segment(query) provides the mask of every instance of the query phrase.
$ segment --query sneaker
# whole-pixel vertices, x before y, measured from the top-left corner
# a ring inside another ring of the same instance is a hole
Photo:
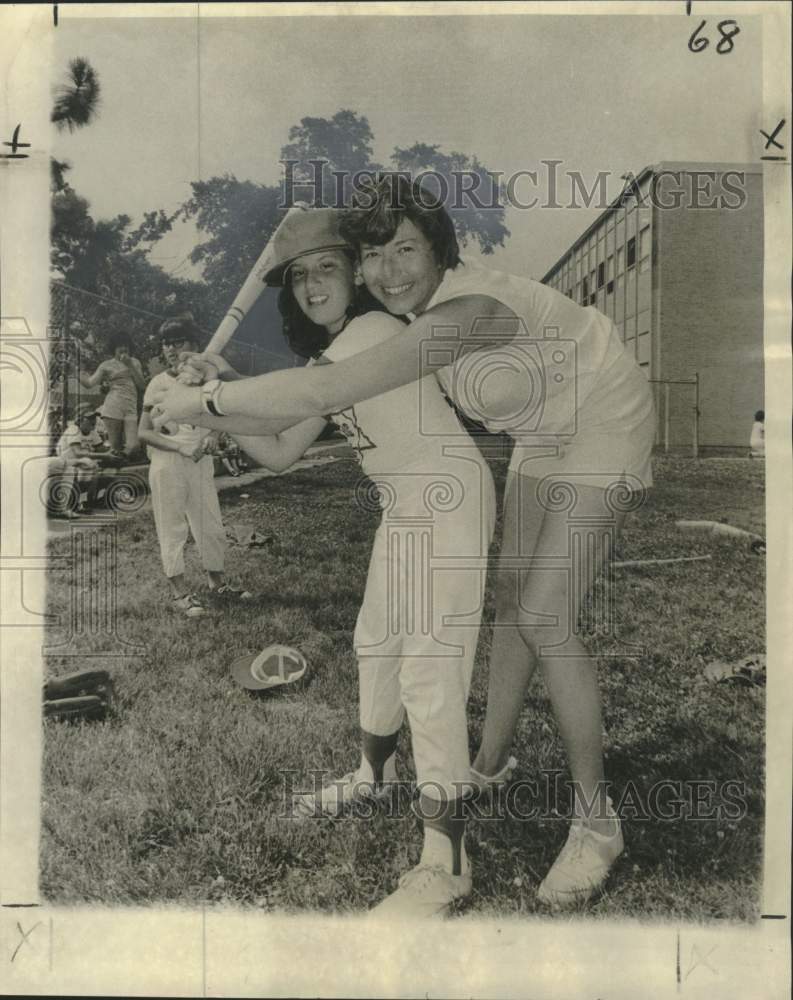
[[[613,812],[611,800],[608,800],[608,814],[614,818],[617,825],[616,832],[610,836],[605,836],[594,831],[580,819],[573,820],[566,843],[537,892],[537,900],[550,906],[559,907],[587,901],[603,887],[610,869],[624,849],[624,841],[619,820]]]
[[[295,796],[293,800],[293,816],[297,818],[336,817],[340,816],[357,802],[385,801],[390,795],[394,782],[383,782],[378,784],[361,777],[359,771],[347,773],[340,778],[322,787],[319,793],[311,793]]]
[[[498,787],[508,784],[518,763],[514,756],[510,756],[502,769],[493,775],[485,775],[477,771],[473,767],[469,768],[472,781],[470,788],[476,794],[480,794],[489,789],[495,791]]]
[[[446,914],[453,903],[469,896],[472,890],[472,879],[470,871],[466,874],[457,876],[453,875],[440,865],[418,865],[401,877],[398,888],[388,897],[370,911],[372,916],[401,919],[422,918],[430,918]]]
[[[198,617],[206,614],[205,609],[192,594],[189,593],[180,598],[174,599],[173,605],[175,609],[182,612],[188,617]]]
[[[219,587],[214,587],[210,588],[212,593],[218,596],[223,596],[239,600],[249,600],[253,598],[253,594],[241,587],[237,587],[231,584],[227,583]]]

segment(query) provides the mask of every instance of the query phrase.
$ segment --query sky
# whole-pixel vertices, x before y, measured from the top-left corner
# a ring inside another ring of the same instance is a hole
[[[367,117],[375,136],[375,158],[387,165],[392,149],[419,141],[477,156],[486,167],[509,175],[520,170],[543,170],[541,160],[563,160],[560,170],[580,171],[590,188],[599,171],[610,172],[609,198],[619,195],[622,175],[659,161],[746,162],[758,159],[762,110],[761,26],[758,18],[742,17],[732,52],[717,55],[715,21],[709,27],[715,42],[699,54],[688,50],[688,38],[700,20],[686,17],[681,3],[681,16],[544,15],[466,16],[298,16],[71,19],[67,9],[56,34],[55,77],[73,56],[86,56],[98,72],[103,92],[100,117],[86,129],[58,137],[55,153],[73,163],[70,182],[90,202],[95,218],[125,213],[137,221],[145,210],[173,210],[189,196],[191,181],[227,172],[247,181],[276,183],[280,175],[279,153],[291,127],[306,116],[330,117],[344,107]],[[540,278],[599,213],[594,209],[507,209],[505,222],[512,234],[489,260],[490,265]],[[152,260],[186,278],[199,274],[185,259],[197,237],[193,226],[182,226],[153,248]],[[522,199],[538,193],[525,178],[516,190]]]

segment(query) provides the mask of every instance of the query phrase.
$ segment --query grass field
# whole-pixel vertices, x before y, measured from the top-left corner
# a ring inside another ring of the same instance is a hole
[[[150,511],[124,518],[118,528],[119,632],[125,639],[145,644],[148,654],[139,658],[49,658],[49,675],[104,665],[113,673],[119,698],[115,713],[102,724],[45,723],[41,869],[43,894],[55,903],[220,903],[284,910],[362,911],[383,897],[417,856],[421,838],[415,818],[381,813],[299,823],[285,817],[284,789],[307,786],[315,769],[341,774],[357,764],[357,681],[351,639],[377,516],[360,513],[352,493],[360,472],[353,462],[342,461],[224,492],[221,500],[227,522],[244,521],[276,536],[275,546],[262,550],[231,549],[233,566],[257,598],[246,606],[215,605],[213,617],[197,622],[174,617],[161,573]],[[626,848],[602,897],[586,909],[595,917],[751,920],[758,914],[763,821],[764,688],[701,684],[702,669],[712,659],[728,660],[764,650],[764,560],[733,539],[679,533],[674,518],[721,520],[763,533],[763,465],[736,460],[657,459],[656,486],[645,508],[630,517],[618,549],[621,560],[709,553],[709,562],[618,570],[616,589],[617,639],[593,638],[604,697],[606,767],[625,818]],[[467,844],[476,871],[471,913],[511,915],[539,911],[534,892],[566,836],[567,823],[557,815],[473,820]],[[303,686],[256,698],[235,686],[226,674],[231,657],[275,641],[297,645],[311,667]],[[539,677],[525,705],[514,749],[521,785],[564,772],[565,760]],[[470,745],[475,748],[483,721],[489,629],[482,630],[469,712]],[[652,787],[664,780],[663,806],[680,793],[682,819],[643,816]],[[51,571],[49,608],[68,619],[71,570]],[[714,786],[712,818],[690,818],[696,788],[705,807]],[[400,776],[412,777],[408,732],[400,744]],[[67,537],[52,542],[52,555],[69,554]],[[103,638],[88,636],[82,648],[101,651]],[[497,462],[493,469],[500,489],[505,464]],[[565,791],[550,804],[565,813]],[[188,571],[200,575],[192,545]]]

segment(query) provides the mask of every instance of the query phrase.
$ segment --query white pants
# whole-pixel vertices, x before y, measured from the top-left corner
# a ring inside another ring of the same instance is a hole
[[[213,474],[213,458],[206,455],[197,463],[179,454],[151,449],[151,461],[149,477],[154,517],[165,575],[170,578],[184,573],[184,547],[188,537],[188,525],[196,542],[203,566],[207,571],[218,572],[223,571],[226,540]]]
[[[488,551],[495,521],[495,496],[489,468],[469,451],[467,457],[435,474],[399,476],[385,477],[392,500],[376,533],[363,603],[358,617],[354,641],[359,663],[361,729],[376,735],[396,733],[408,713],[417,779],[423,793],[438,801],[459,797],[462,783],[470,777],[466,708],[483,607]],[[433,510],[432,483],[440,484]]]

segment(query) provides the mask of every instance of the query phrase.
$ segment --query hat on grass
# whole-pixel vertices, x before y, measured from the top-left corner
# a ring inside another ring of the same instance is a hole
[[[351,249],[350,244],[342,236],[339,229],[340,212],[334,209],[320,208],[316,209],[302,208],[297,211],[290,211],[284,218],[273,236],[273,265],[264,275],[265,284],[272,286],[282,286],[286,269],[302,255],[332,249]]]
[[[287,646],[276,644],[267,647],[257,654],[250,654],[239,658],[231,663],[231,676],[243,687],[249,690],[266,690],[298,681],[303,677],[307,669],[306,660],[298,650]]]

